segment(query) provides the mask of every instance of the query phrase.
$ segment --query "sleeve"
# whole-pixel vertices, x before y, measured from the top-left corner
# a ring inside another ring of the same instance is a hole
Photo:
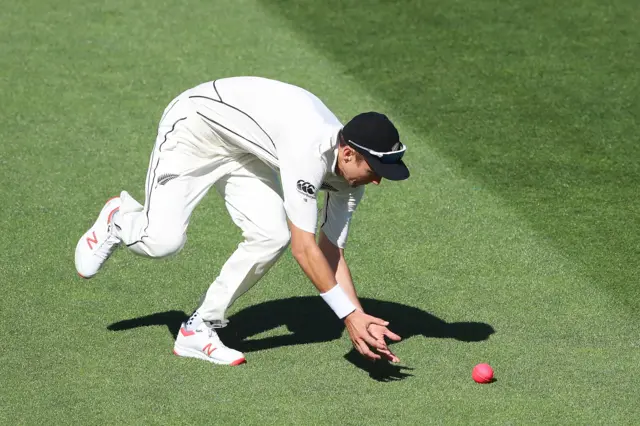
[[[323,212],[323,220],[321,228],[324,233],[333,244],[340,248],[345,248],[347,240],[350,222],[352,215],[364,194],[365,186],[360,186],[349,191],[333,192],[327,192]]]
[[[321,159],[314,156],[294,155],[294,153],[288,153],[279,157],[281,182],[284,200],[284,208],[288,218],[295,226],[307,232],[316,234],[318,217],[317,192],[321,186],[325,171]]]

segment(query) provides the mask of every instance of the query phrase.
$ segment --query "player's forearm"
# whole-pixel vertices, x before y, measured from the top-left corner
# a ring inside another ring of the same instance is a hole
[[[337,284],[335,276],[326,258],[314,240],[310,242],[292,244],[292,254],[305,273],[320,293],[325,293],[332,289]]]
[[[291,232],[291,250],[293,255],[303,270],[318,290],[321,296],[339,318],[344,319],[352,318],[351,314],[359,309],[352,302],[341,286],[337,284],[335,277],[335,271],[331,268],[328,260],[323,252],[316,242],[314,234],[303,230],[297,227],[289,221],[289,225]]]
[[[351,301],[359,310],[363,311],[362,307],[358,299],[356,289],[349,269],[345,259],[343,256],[340,256],[337,266],[335,277],[337,281],[345,292]]]
[[[320,233],[319,246],[328,262],[330,267],[332,270],[336,279],[351,301],[359,310],[362,310],[348,265],[344,256],[344,251],[333,244],[326,236],[323,231]]]

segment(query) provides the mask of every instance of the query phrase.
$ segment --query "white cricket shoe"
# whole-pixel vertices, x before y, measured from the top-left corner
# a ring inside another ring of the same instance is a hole
[[[75,252],[75,264],[77,272],[82,278],[90,278],[94,276],[113,252],[121,243],[121,239],[117,236],[116,227],[112,221],[113,216],[119,209],[121,205],[121,201],[120,197],[114,197],[107,201],[100,213],[97,220],[94,224],[80,239],[77,244]]]
[[[187,330],[185,323],[182,324],[175,342],[173,351],[175,355],[200,359],[214,363],[219,364],[235,366],[246,362],[244,355],[240,352],[225,346],[220,340],[215,330],[203,322],[199,326],[192,330]]]

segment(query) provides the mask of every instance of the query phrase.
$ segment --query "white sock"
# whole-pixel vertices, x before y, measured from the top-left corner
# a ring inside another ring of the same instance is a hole
[[[189,319],[186,323],[185,328],[190,331],[195,329],[200,325],[204,322],[203,321],[197,310],[196,310]]]

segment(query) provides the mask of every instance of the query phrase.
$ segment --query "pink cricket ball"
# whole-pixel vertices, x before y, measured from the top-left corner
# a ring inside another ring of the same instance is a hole
[[[491,366],[485,363],[482,363],[475,366],[472,372],[472,377],[475,382],[480,383],[490,383],[493,379],[494,372]]]

